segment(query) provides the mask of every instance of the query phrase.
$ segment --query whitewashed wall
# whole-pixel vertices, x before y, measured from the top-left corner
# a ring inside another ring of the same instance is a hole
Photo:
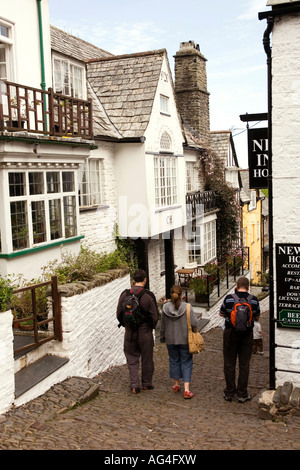
[[[117,209],[118,205],[115,160],[114,154],[117,148],[116,144],[100,141],[96,141],[98,149],[91,151],[90,159],[100,159],[101,165],[101,204],[97,209],[80,211],[80,233],[85,236],[83,243],[96,251],[109,253],[115,250],[115,232],[117,220]]]
[[[0,314],[0,410],[0,414],[6,412],[12,405],[19,406],[43,394],[55,384],[60,382],[71,376],[79,376],[91,378],[112,366],[121,365],[126,362],[123,350],[124,328],[118,328],[118,322],[116,318],[116,309],[120,293],[130,286],[130,277],[128,273],[123,277],[118,277],[107,284],[96,287],[80,294],[69,297],[62,297],[62,322],[63,342],[54,341],[47,343],[33,353],[30,359],[31,353],[23,357],[23,361],[29,364],[38,359],[37,352],[39,351],[41,356],[47,353],[70,359],[69,362],[36,386],[14,400],[14,383],[15,363],[13,353],[12,315],[10,311]]]
[[[274,243],[299,243],[300,237],[299,227],[300,213],[300,206],[297,202],[300,198],[300,68],[300,14],[292,16],[283,16],[275,21],[272,38],[272,70],[273,74],[272,87],[272,98],[273,106],[272,119],[273,125],[272,129],[273,141],[273,161],[274,227]],[[275,362],[276,368],[295,370],[300,370],[300,354],[298,350],[280,348],[276,348]],[[300,329],[276,329],[276,343],[291,346],[300,346]],[[276,384],[281,384],[285,381],[292,381],[295,385],[300,386],[300,374],[276,372]],[[278,297],[275,289],[275,299]]]
[[[37,1],[33,0],[11,0],[9,1],[1,0],[0,3],[1,18],[5,19],[12,27],[12,38],[13,42],[10,60],[11,65],[8,78],[9,80],[40,89],[41,77],[40,43],[39,38],[39,30]],[[45,71],[46,89],[52,86],[51,61],[50,44],[49,9],[49,4],[48,0],[43,0],[41,3],[43,29],[43,40],[45,67]]]
[[[10,310],[9,311],[0,313],[0,387],[0,414],[5,413],[10,408],[14,398],[14,360],[13,351],[12,314]]]
[[[118,278],[109,283],[87,291],[79,295],[62,298],[62,319],[63,339],[63,343],[56,343],[53,352],[64,357],[69,357],[69,375],[81,375],[87,377],[93,377],[109,367],[122,364],[126,361],[123,351],[123,342],[124,328],[118,328],[118,322],[116,318],[116,310],[119,297],[122,291],[130,286],[130,278],[127,274],[125,277]]]

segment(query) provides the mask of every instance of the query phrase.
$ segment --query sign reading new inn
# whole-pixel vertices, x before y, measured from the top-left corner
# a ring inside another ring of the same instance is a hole
[[[248,152],[249,174],[249,185],[251,189],[268,189],[268,128],[259,128],[257,129],[248,129]]]
[[[300,328],[300,244],[276,244],[276,276],[277,298],[277,320],[279,320],[278,326],[290,328]]]

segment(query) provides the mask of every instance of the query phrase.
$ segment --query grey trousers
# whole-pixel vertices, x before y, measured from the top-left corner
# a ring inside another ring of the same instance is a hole
[[[140,379],[139,375],[140,359],[141,361],[141,377],[142,387],[146,387],[152,384],[152,379],[154,371],[153,349],[154,345],[153,330],[148,324],[144,323],[136,331],[132,331],[129,326],[125,328],[124,343],[124,352],[127,362],[129,372],[130,384],[130,388],[140,388]]]

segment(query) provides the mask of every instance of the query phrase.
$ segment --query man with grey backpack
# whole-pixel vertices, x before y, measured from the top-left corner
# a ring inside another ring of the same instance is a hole
[[[240,277],[237,282],[235,293],[226,296],[220,308],[220,316],[225,318],[225,325],[223,336],[224,371],[226,386],[224,390],[224,396],[225,400],[230,401],[236,396],[237,400],[242,403],[251,399],[247,389],[248,383],[250,362],[253,344],[253,328],[254,322],[260,315],[260,306],[257,298],[249,293],[250,282],[248,278],[244,277]],[[236,364],[237,358],[239,361],[239,374],[237,384],[236,383]]]

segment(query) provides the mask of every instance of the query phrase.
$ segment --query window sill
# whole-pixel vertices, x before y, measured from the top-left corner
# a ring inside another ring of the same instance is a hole
[[[69,239],[62,239],[59,241],[36,246],[22,250],[20,250],[10,253],[0,253],[0,258],[8,259],[30,254],[47,249],[50,249],[54,247],[63,245],[65,244],[79,241],[84,238],[84,235],[80,235],[80,236],[68,238]]]
[[[94,211],[99,209],[100,210],[107,209],[111,206],[107,205],[98,204],[98,205],[87,206],[83,206],[79,207],[79,212],[83,212]]]
[[[176,205],[166,206],[159,208],[158,207],[155,211],[155,213],[158,213],[170,210],[174,210],[178,209],[182,207],[182,205],[178,205],[180,204]]]

